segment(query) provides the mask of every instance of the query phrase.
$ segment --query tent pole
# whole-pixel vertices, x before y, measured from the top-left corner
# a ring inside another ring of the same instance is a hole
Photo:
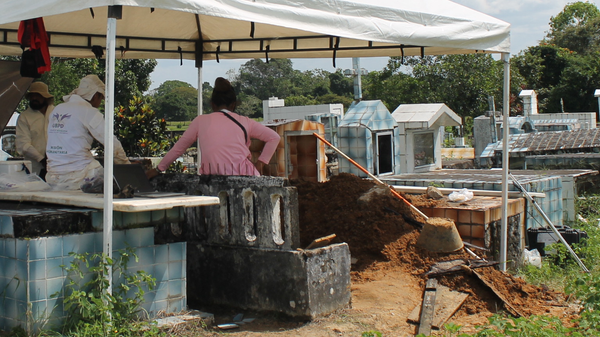
[[[501,215],[500,248],[500,271],[506,271],[507,253],[508,219],[508,181],[509,159],[508,145],[509,133],[509,124],[508,119],[510,111],[509,101],[510,95],[510,53],[502,53],[502,57],[504,68],[503,101],[503,114],[502,165],[502,200]]]
[[[116,32],[116,18],[109,16],[107,23],[106,60],[105,77],[105,132],[104,136],[105,140],[104,169],[104,197],[103,228],[103,252],[107,257],[112,258],[113,242],[112,243],[113,217],[113,180],[108,178],[113,176],[114,130],[114,98],[115,54]],[[109,294],[112,294],[112,266],[109,265],[107,278]]]
[[[202,70],[202,66],[198,66],[200,67],[197,67],[198,75],[198,92],[197,96],[198,98],[197,115],[199,116],[203,114],[202,107],[203,109],[203,87]],[[200,145],[197,141],[197,168],[198,172],[200,171],[201,157]]]

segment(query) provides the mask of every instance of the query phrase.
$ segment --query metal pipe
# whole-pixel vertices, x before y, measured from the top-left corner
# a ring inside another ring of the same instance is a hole
[[[416,212],[420,215],[427,220],[429,217],[424,214],[396,191],[390,186],[383,182],[364,168],[359,164],[329,142],[323,137],[316,133],[313,133],[313,135],[333,149],[343,157],[369,176],[371,178],[379,185],[385,186],[389,188],[392,194],[402,200],[408,205]]]
[[[502,58],[504,65],[503,105],[503,117],[502,162],[502,200],[501,217],[500,240],[500,271],[506,271],[507,252],[508,204],[508,180],[509,158],[508,142],[509,136],[509,123],[510,105],[509,101],[510,95],[510,68],[509,53],[502,53]]]
[[[548,217],[541,207],[529,194],[519,182],[512,174],[509,174],[511,179],[512,179],[515,186],[523,192],[529,201],[533,204],[537,211],[541,214],[543,218],[553,231],[558,237],[559,239],[565,246],[569,252],[575,259],[582,269],[584,271],[588,273],[590,272],[588,269],[579,258],[556,228],[552,222]]]

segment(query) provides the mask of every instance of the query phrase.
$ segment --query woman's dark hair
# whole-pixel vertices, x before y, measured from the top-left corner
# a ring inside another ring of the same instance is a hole
[[[219,76],[215,81],[215,83],[211,98],[211,102],[217,107],[222,106],[228,106],[233,103],[237,102],[236,94],[234,90],[229,81]]]

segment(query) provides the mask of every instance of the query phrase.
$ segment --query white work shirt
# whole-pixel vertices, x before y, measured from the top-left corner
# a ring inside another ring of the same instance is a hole
[[[103,144],[105,143],[104,134],[104,116],[86,100],[77,95],[71,95],[70,100],[57,106],[49,117],[47,146],[46,148],[48,173],[58,174],[84,170],[95,159],[90,150],[94,138]],[[114,137],[114,146],[115,164],[130,164],[120,142]]]
[[[16,126],[16,138],[15,143],[17,151],[27,160],[31,161],[33,169],[38,175],[42,167],[39,163],[45,156],[47,140],[47,136],[48,118],[54,109],[54,105],[48,105],[45,115],[39,111],[29,108],[20,114]]]

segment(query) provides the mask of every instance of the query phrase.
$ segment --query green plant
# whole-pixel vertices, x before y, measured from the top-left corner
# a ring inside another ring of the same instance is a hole
[[[120,106],[115,109],[115,115],[114,120],[118,138],[129,157],[141,157],[160,156],[167,152],[175,141],[167,136],[167,124],[165,120],[157,117],[155,111],[139,97],[134,96],[129,102],[128,107]]]
[[[370,331],[363,332],[361,335],[361,337],[382,337],[382,333],[376,330],[368,330]]]
[[[138,271],[134,273],[127,273],[127,265],[131,258],[138,260],[131,247],[119,252],[119,257],[115,260],[102,253],[91,254],[87,253],[82,254],[70,253],[73,258],[72,263],[64,268],[68,275],[68,282],[65,289],[64,308],[69,313],[62,330],[63,334],[74,336],[154,336],[160,334],[159,330],[147,322],[139,320],[141,311],[140,307],[146,289],[153,290],[156,280],[144,271]],[[119,279],[109,293],[109,277]],[[107,276],[112,269],[112,275]]]

